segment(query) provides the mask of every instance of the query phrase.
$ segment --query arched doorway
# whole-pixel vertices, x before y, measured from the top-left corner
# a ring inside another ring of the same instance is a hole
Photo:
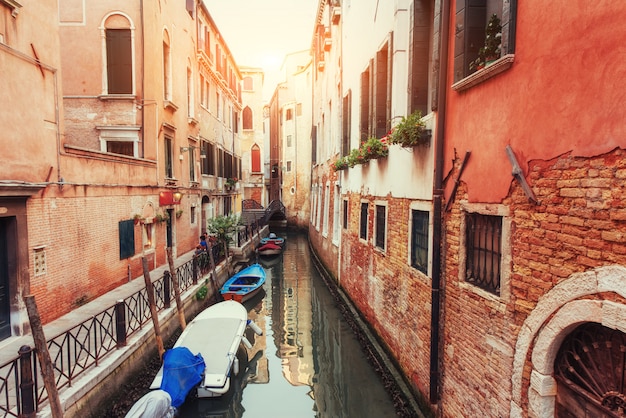
[[[626,374],[626,334],[618,330],[611,329],[596,323],[587,323],[579,326],[565,338],[557,355],[554,366],[554,376],[558,383],[558,387],[556,399],[556,416],[581,418],[592,417],[626,417],[626,397],[624,393]]]

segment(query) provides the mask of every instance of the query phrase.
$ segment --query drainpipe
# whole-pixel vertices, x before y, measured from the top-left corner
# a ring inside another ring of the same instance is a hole
[[[449,0],[443,0],[441,8],[441,18],[439,64],[438,85],[437,121],[435,141],[435,161],[433,185],[433,265],[431,291],[431,341],[430,364],[430,404],[436,404],[439,399],[440,372],[439,367],[440,318],[441,314],[440,307],[440,296],[442,248],[442,233],[443,213],[442,209],[443,191],[443,159],[447,88],[449,30],[450,24],[450,9]]]

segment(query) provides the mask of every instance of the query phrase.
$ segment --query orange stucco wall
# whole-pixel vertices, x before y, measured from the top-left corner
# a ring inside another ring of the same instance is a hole
[[[505,151],[507,144],[512,147],[525,174],[530,160],[548,160],[569,152],[576,156],[598,156],[626,143],[625,109],[626,89],[619,86],[626,77],[626,49],[623,44],[626,34],[624,5],[618,2],[601,1],[570,7],[562,2],[531,3],[518,1],[515,61],[510,69],[462,92],[449,90],[446,127],[445,174],[451,169],[455,151],[460,159],[467,149],[473,152],[461,179],[468,184],[468,197],[471,202],[500,202],[506,196],[512,180],[511,169]],[[450,48],[454,48],[454,25],[451,25]],[[452,80],[453,58],[449,58],[449,80]],[[580,20],[580,10],[585,10],[586,19]],[[586,36],[580,37],[580,24]],[[603,30],[592,30],[602,25]],[[575,26],[577,31],[567,30]]]

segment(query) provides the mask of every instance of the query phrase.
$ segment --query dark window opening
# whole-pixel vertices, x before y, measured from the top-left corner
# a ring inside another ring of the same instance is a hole
[[[456,26],[458,30],[455,37],[454,56],[454,83],[477,71],[474,67],[470,68],[472,63],[478,58],[480,48],[484,47],[486,28],[490,16],[496,14],[501,20],[502,30],[501,34],[500,57],[507,54],[514,54],[515,48],[516,6],[517,0],[458,0],[456,10]]]
[[[362,239],[367,240],[368,220],[368,203],[361,203],[360,229],[360,233],[359,237]]]
[[[166,136],[164,143],[165,150],[164,154],[165,164],[165,174],[166,178],[174,178],[173,165],[173,157],[172,138]]]
[[[426,274],[428,269],[428,235],[429,213],[425,211],[412,210],[411,239],[411,266]]]
[[[106,29],[107,76],[108,94],[132,94],[132,62],[131,39],[131,31],[128,29]]]
[[[492,293],[499,295],[500,291],[501,265],[501,247],[502,225],[502,217],[496,216],[483,215],[475,213],[468,213],[466,216],[466,246],[467,250],[466,271],[466,281]]]
[[[375,221],[376,225],[375,238],[375,246],[380,249],[385,250],[386,226],[386,206],[376,205],[376,217]]]
[[[126,141],[107,141],[106,144],[107,148],[107,152],[112,153],[129,156],[134,156],[134,143]]]

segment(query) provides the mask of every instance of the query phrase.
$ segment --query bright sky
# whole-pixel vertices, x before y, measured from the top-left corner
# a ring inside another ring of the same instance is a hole
[[[277,83],[281,81],[278,72],[286,54],[303,50],[310,48],[313,35],[318,0],[204,0],[225,41],[239,66],[262,67],[265,72],[265,79],[264,98],[269,99]]]

